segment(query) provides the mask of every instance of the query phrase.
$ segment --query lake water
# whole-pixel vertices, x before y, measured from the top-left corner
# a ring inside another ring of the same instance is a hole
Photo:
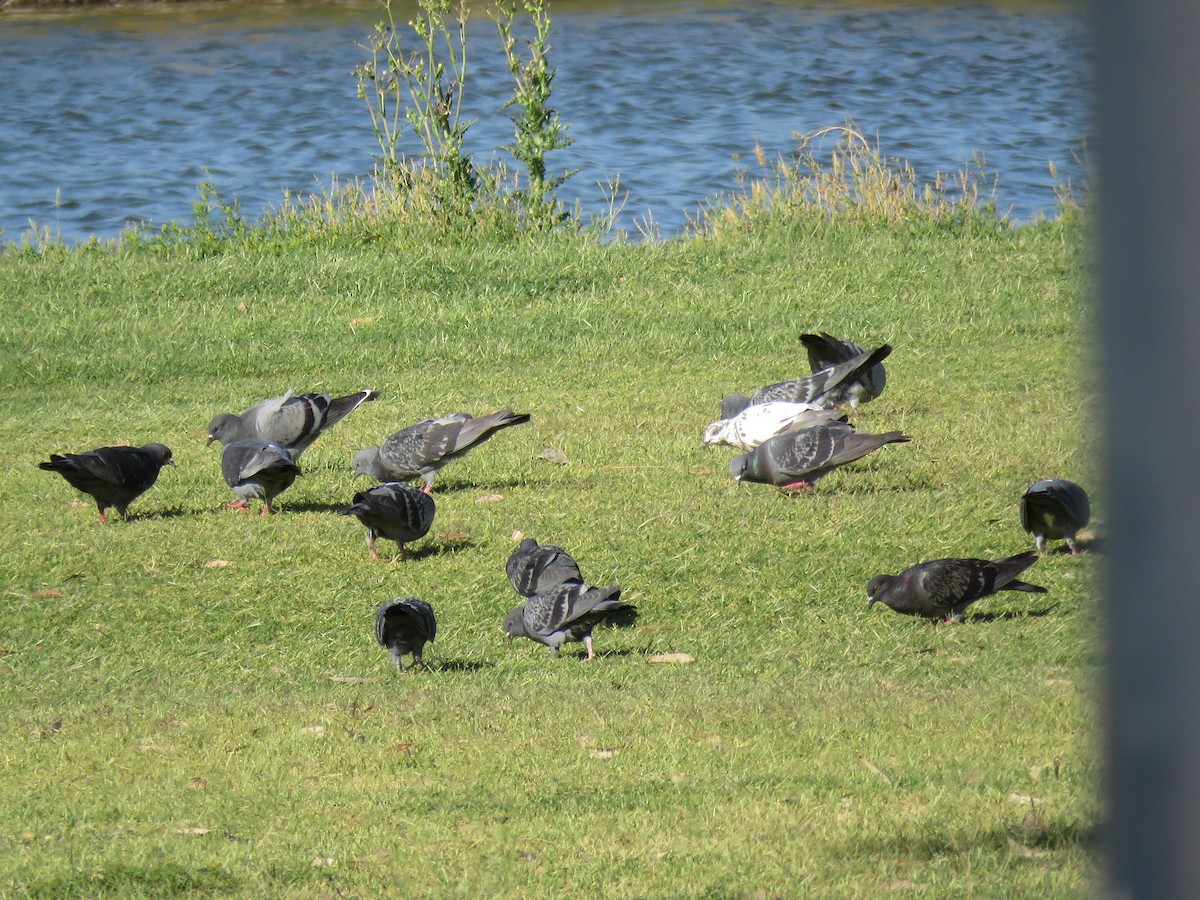
[[[1017,222],[1054,212],[1056,182],[1085,180],[1078,154],[1091,129],[1093,87],[1089,32],[1081,8],[1037,5],[706,2],[662,0],[635,3],[559,0],[553,4],[554,105],[576,143],[550,156],[552,170],[578,169],[558,195],[590,216],[608,210],[607,186],[619,178],[624,205],[617,224],[631,231],[676,234],[704,201],[735,188],[736,157],[753,164],[756,143],[773,159],[795,148],[795,135],[851,120],[890,156],[908,160],[921,176],[957,171],[980,153],[999,180],[995,200]],[[284,192],[320,192],[336,173],[344,180],[370,174],[377,145],[353,73],[381,10],[374,2],[250,2],[231,4],[170,4],[56,13],[0,12],[0,240],[18,239],[35,222],[70,240],[114,236],[132,222],[190,221],[199,183],[209,178],[251,218],[281,201]],[[499,148],[511,139],[511,125],[500,107],[512,94],[495,27],[480,8],[469,25],[471,148],[481,160],[508,158]]]

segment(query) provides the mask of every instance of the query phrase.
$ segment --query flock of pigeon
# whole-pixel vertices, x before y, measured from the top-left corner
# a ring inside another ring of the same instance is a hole
[[[726,444],[742,450],[729,464],[736,480],[771,484],[786,492],[807,490],[828,473],[891,444],[911,440],[899,431],[877,434],[858,433],[845,412],[880,396],[886,383],[883,362],[893,349],[886,344],[870,351],[823,333],[802,335],[813,374],[760,388],[753,395],[730,395],[721,402],[721,419],[705,428],[705,444]],[[530,416],[505,409],[477,418],[463,412],[427,419],[392,433],[377,447],[362,450],[354,457],[353,470],[381,482],[355,495],[343,514],[356,516],[366,528],[369,554],[378,560],[377,538],[394,541],[406,560],[405,545],[429,533],[437,509],[431,492],[440,468],[476,448],[500,430],[529,421]],[[1020,500],[1020,522],[1035,538],[1036,550],[1001,559],[948,558],[919,563],[896,575],[877,575],[866,585],[870,604],[881,602],[900,613],[957,623],[968,605],[1001,589],[1044,593],[1046,589],[1017,579],[1044,552],[1047,540],[1065,539],[1071,553],[1079,553],[1075,535],[1089,522],[1089,498],[1079,485],[1059,478],[1034,482]],[[269,515],[272,501],[300,476],[299,457],[320,435],[364,403],[377,399],[377,391],[367,390],[336,398],[324,394],[285,395],[263,401],[238,415],[226,413],[211,419],[208,442],[222,443],[221,473],[237,498],[227,506],[246,510],[251,500],[262,500],[261,515]],[[599,624],[628,625],[636,619],[637,608],[620,600],[621,588],[589,586],[567,550],[526,538],[506,562],[507,577],[524,602],[510,610],[503,622],[505,638],[524,637],[546,646],[554,657],[565,642],[583,642],[588,660],[596,658],[591,633]],[[158,442],[139,447],[111,446],[77,454],[53,455],[38,467],[61,474],[75,488],[95,498],[102,522],[109,507],[128,519],[128,506],[155,483],[163,466],[175,464],[170,449]],[[378,607],[374,632],[401,672],[403,653],[419,665],[425,643],[435,640],[437,625],[432,605],[418,598],[397,598]]]

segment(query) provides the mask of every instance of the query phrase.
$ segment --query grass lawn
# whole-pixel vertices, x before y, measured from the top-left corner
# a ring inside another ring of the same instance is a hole
[[[977,603],[961,626],[936,626],[866,605],[867,579],[936,556],[1005,556],[1033,546],[1018,524],[1017,498],[1038,477],[1066,477],[1084,484],[1103,513],[1092,443],[1095,406],[1084,228],[1069,220],[1011,230],[828,226],[634,245],[563,236],[534,241],[254,240],[197,253],[144,246],[0,254],[3,283],[0,554],[0,895],[218,896],[1072,896],[1098,889],[1097,536],[1079,558],[1053,549],[1025,575],[1048,595],[1006,593]],[[807,372],[799,334],[824,329],[867,346],[891,342],[887,391],[855,416],[861,430],[902,430],[913,437],[833,473],[805,497],[731,479],[728,449],[701,446],[722,396]],[[533,416],[441,473],[431,535],[410,545],[412,560],[369,561],[358,521],[336,514],[360,488],[350,459],[402,425],[459,409],[480,414],[506,406]],[[382,391],[305,452],[302,475],[267,519],[227,510],[217,448],[204,444],[208,419],[290,390],[342,393],[369,387]],[[575,644],[556,661],[528,640],[505,645],[499,623],[517,600],[503,573],[518,531],[568,548],[593,583],[619,583],[641,612],[637,628],[596,632],[597,662],[584,663]],[[101,525],[90,500],[35,464],[54,452],[163,441],[179,463],[133,505],[134,520]],[[398,675],[372,633],[379,603],[408,594],[431,602],[440,626],[422,669]],[[649,657],[674,651],[694,662],[654,664]],[[567,466],[537,458],[548,447],[566,454]]]

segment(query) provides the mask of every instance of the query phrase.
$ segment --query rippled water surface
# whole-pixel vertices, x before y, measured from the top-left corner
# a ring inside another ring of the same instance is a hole
[[[619,177],[624,203],[620,226],[675,233],[706,199],[735,188],[735,156],[751,163],[756,142],[773,158],[795,148],[794,134],[852,121],[879,141],[885,155],[907,159],[921,175],[958,170],[980,152],[999,181],[996,200],[1019,221],[1054,211],[1054,183],[1083,180],[1077,155],[1090,127],[1089,37],[1080,9],[1036,5],[888,5],[709,2],[596,3],[562,0],[553,6],[554,105],[576,143],[550,157],[559,170],[579,169],[558,194],[591,215],[608,209],[605,186]],[[251,216],[279,203],[284,192],[318,192],[332,180],[370,174],[377,146],[352,73],[380,12],[376,3],[172,4],[65,14],[0,13],[0,164],[0,239],[18,238],[35,222],[72,239],[114,236],[132,222],[189,221],[200,183],[207,178]],[[494,24],[480,12],[469,28],[471,149],[489,160],[512,135],[501,105],[512,93]]]

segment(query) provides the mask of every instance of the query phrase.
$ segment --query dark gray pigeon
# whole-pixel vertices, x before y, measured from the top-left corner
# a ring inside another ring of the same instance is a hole
[[[162,467],[166,465],[175,466],[170,449],[159,443],[151,443],[139,448],[124,446],[104,447],[78,454],[52,454],[49,461],[38,463],[39,468],[61,474],[73,487],[93,497],[97,504],[101,521],[106,522],[105,509],[110,506],[115,507],[121,516],[128,519],[128,505],[155,483]]]
[[[1074,482],[1060,479],[1038,480],[1026,490],[1020,501],[1020,520],[1024,529],[1034,535],[1036,548],[1040,552],[1044,552],[1047,540],[1064,539],[1072,555],[1079,553],[1076,537],[1077,532],[1087,525],[1090,518],[1090,506],[1088,497],[1084,489]]]
[[[862,353],[852,358],[799,379],[781,382],[760,388],[750,396],[750,405],[774,401],[804,402],[816,404],[825,408],[837,408],[851,401],[855,386],[864,374],[883,361],[892,351],[891,345],[885,344],[874,350]],[[730,418],[725,413],[736,408],[740,402],[739,395],[731,395],[722,402],[722,418]]]
[[[596,658],[591,636],[592,630],[611,616],[611,625],[629,625],[636,619],[636,607],[619,601],[621,589],[616,586],[602,588],[590,587],[581,580],[572,579],[531,597],[522,605],[514,608],[505,617],[503,628],[509,644],[514,637],[525,637],[549,647],[551,657],[556,657],[563,643],[584,641],[588,660]]]
[[[427,419],[393,433],[377,448],[363,449],[354,458],[354,472],[371,476],[381,481],[409,481],[421,478],[424,482],[422,491],[429,493],[441,467],[478,446],[502,429],[528,422],[529,414],[517,414],[508,409],[477,418],[465,413],[456,413],[436,419]]]
[[[863,457],[889,443],[906,442],[911,439],[898,431],[881,434],[857,433],[852,426],[841,422],[833,422],[776,436],[759,445],[755,450],[735,456],[729,466],[736,480],[772,484],[784,491],[810,488],[820,479],[836,468]]]
[[[808,353],[811,370],[815,373],[849,362],[867,352],[861,347],[851,342],[841,340],[824,331],[816,334],[804,334],[799,337]],[[860,373],[847,390],[847,400],[853,408],[877,398],[883,392],[886,382],[886,376],[882,362],[878,362]]]
[[[1002,590],[1047,593],[1045,588],[1016,579],[1039,558],[1036,552],[1028,551],[1008,558],[989,560],[969,558],[949,558],[932,560],[911,567],[896,575],[877,575],[866,585],[870,605],[880,601],[898,613],[952,622],[961,622],[965,608],[981,598]]]
[[[412,653],[414,666],[421,664],[424,645],[435,640],[437,626],[433,608],[428,602],[417,598],[400,598],[385,602],[378,609],[375,618],[375,635],[379,644],[387,648],[398,671],[403,672],[402,654]]]
[[[555,587],[568,580],[581,580],[582,576],[574,559],[562,548],[551,544],[541,545],[533,538],[525,538],[507,560],[506,569],[508,579],[519,595],[530,597]]]
[[[355,515],[367,529],[367,546],[373,560],[380,559],[375,544],[377,536],[394,541],[399,545],[401,560],[408,559],[405,543],[419,539],[427,534],[434,520],[436,508],[433,498],[416,488],[399,482],[387,482],[355,494],[351,506],[341,511],[342,515]]]
[[[364,403],[376,399],[379,393],[372,390],[364,390],[353,394],[335,398],[323,393],[311,393],[295,396],[289,391],[283,396],[263,401],[239,415],[224,413],[213,418],[208,426],[209,444],[218,440],[224,445],[238,440],[255,439],[273,442],[288,449],[294,461],[322,433]]]
[[[228,485],[233,489],[239,500],[227,504],[230,508],[247,509],[249,499],[261,499],[265,502],[260,515],[269,515],[271,501],[290,486],[301,473],[289,450],[278,444],[264,440],[246,439],[232,442],[224,446],[222,457],[222,473]]]

